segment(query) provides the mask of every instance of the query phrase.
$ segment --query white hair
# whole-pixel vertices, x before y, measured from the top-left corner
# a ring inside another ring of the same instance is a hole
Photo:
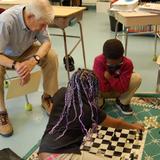
[[[43,19],[44,20],[48,23],[51,23],[54,19],[55,16],[54,11],[52,6],[48,0],[29,0],[31,1],[27,4],[26,5],[26,11],[34,15],[37,20],[39,19]]]

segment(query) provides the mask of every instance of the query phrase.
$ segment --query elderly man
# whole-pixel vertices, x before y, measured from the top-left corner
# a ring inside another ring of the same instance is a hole
[[[46,111],[49,115],[52,107],[50,100],[50,96],[53,96],[58,89],[57,71],[58,69],[58,60],[57,56],[51,47],[51,42],[47,30],[47,25],[54,19],[54,15],[53,8],[47,0],[40,0],[37,2],[36,0],[32,0],[31,2],[25,5],[21,5],[15,6],[3,12],[0,16],[0,35],[1,39],[0,48],[0,134],[3,136],[11,136],[13,132],[13,129],[8,117],[7,111],[4,100],[4,88],[3,84],[6,68],[14,69],[17,73],[21,80],[21,85],[25,85],[30,79],[30,75],[33,68],[38,64],[41,68],[43,76],[43,84],[44,92],[42,96],[42,106]],[[40,43],[35,44],[36,40]]]

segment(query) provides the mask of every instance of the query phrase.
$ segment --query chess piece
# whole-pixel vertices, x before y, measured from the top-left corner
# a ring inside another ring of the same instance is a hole
[[[136,133],[135,140],[135,144],[138,145],[139,143],[139,135],[140,134]]]
[[[139,135],[143,135],[143,131],[141,130],[139,130]]]
[[[143,138],[143,133],[141,129],[139,132],[139,140],[142,140]]]
[[[132,154],[131,152],[130,156],[130,160],[134,160],[135,157],[133,152]]]
[[[101,139],[103,138],[103,134],[102,133],[98,133],[98,138]]]
[[[125,156],[123,156],[119,159],[121,160],[125,160]]]
[[[93,134],[91,129],[90,128],[86,136],[85,137],[84,141],[92,141],[92,134]]]
[[[112,139],[112,140],[116,141],[117,139],[116,133],[114,133]]]
[[[97,127],[98,127],[96,123],[93,123],[92,126],[92,131],[93,133],[97,133]]]

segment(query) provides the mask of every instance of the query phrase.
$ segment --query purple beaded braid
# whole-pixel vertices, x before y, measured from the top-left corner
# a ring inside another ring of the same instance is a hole
[[[65,105],[63,111],[57,124],[53,127],[49,133],[50,134],[54,134],[52,133],[58,132],[61,127],[61,123],[65,121],[66,124],[64,130],[63,128],[63,132],[56,138],[58,139],[62,137],[64,137],[63,136],[67,130],[69,125],[77,119],[78,119],[81,125],[81,128],[85,136],[87,134],[87,130],[85,126],[82,121],[83,107],[82,93],[83,94],[85,94],[87,101],[91,110],[91,119],[93,123],[97,123],[98,121],[98,117],[99,116],[95,115],[94,116],[93,107],[96,111],[97,114],[97,107],[98,87],[98,83],[96,78],[93,72],[89,70],[84,69],[80,69],[73,74],[71,79],[68,84],[67,90],[65,96]],[[74,115],[73,119],[69,121],[68,119],[69,115],[69,113],[71,109],[74,110]],[[80,112],[78,116],[77,110],[77,106],[79,106]],[[96,117],[96,119],[93,118]]]

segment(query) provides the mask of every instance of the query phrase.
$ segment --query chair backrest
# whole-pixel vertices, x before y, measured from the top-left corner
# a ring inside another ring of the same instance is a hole
[[[9,86],[8,91],[6,97],[7,99],[14,98],[20,96],[26,95],[30,93],[35,92],[38,90],[40,82],[41,76],[41,72],[40,70],[32,73],[31,74],[30,80],[26,85],[22,86],[20,84],[20,78],[18,77],[14,78],[10,78],[9,81]]]

